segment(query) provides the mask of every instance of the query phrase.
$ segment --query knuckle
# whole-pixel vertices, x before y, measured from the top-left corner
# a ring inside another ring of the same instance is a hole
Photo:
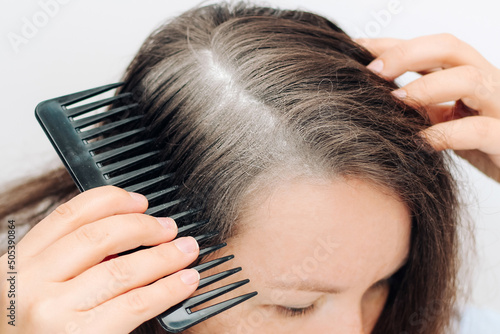
[[[101,229],[91,225],[83,225],[76,230],[75,233],[77,240],[78,240],[84,243],[97,244],[101,243],[102,241],[105,237],[105,232]]]
[[[483,81],[483,77],[481,72],[477,67],[470,65],[465,65],[464,64],[463,69],[467,78],[473,82],[475,82],[477,84],[481,84]]]
[[[113,192],[117,194],[126,194],[126,192],[124,189],[114,186],[110,185],[106,185],[99,188],[97,188],[103,190],[101,191],[109,192]]]
[[[94,191],[95,190],[97,195],[100,196],[107,201],[114,204],[119,202],[117,201],[128,201],[130,200],[130,196],[128,194],[126,190],[119,188],[115,186],[107,185],[108,186],[103,186],[98,188],[92,189],[89,191]]]
[[[446,43],[451,45],[456,43],[460,41],[455,35],[448,33],[450,32],[444,32],[446,33],[438,34],[438,36],[441,40],[441,42]]]
[[[130,196],[127,191],[121,188],[114,186],[106,186],[106,191],[108,191],[112,193],[116,196],[118,196],[124,200],[130,200]]]
[[[68,219],[72,218],[76,216],[76,211],[72,204],[68,203],[64,203],[58,206],[54,211],[54,213],[58,216],[63,219]]]
[[[406,58],[408,55],[408,50],[407,46],[403,43],[397,43],[399,44],[395,45],[393,50],[394,54],[394,59],[406,59]]]
[[[51,298],[46,298],[42,300],[31,301],[27,306],[26,304],[23,310],[26,318],[29,318],[33,323],[44,324],[52,323],[55,319],[54,318],[54,311],[55,305]]]
[[[482,117],[475,117],[473,123],[472,123],[475,133],[483,138],[487,138],[490,136],[490,132],[492,131],[491,123],[489,120]]]
[[[150,225],[148,224],[149,220],[147,215],[141,214],[131,214],[129,215],[132,224],[137,225],[138,228],[142,230],[147,230]]]
[[[121,257],[117,257],[104,263],[105,269],[110,276],[117,282],[124,285],[129,281],[133,273],[130,263],[125,258]]]
[[[446,56],[448,57],[452,57],[456,55],[459,50],[463,48],[464,42],[452,34],[450,33],[443,33],[438,35],[439,40],[439,44],[442,46],[443,50],[446,50]]]
[[[143,297],[142,297],[138,291],[134,290],[133,290],[126,294],[126,300],[125,307],[126,307],[128,311],[135,315],[141,315],[147,312],[148,308],[148,306],[145,302]]]
[[[152,218],[146,215],[142,214],[137,214],[133,213],[135,214],[128,214],[126,217],[127,221],[127,225],[128,225],[131,231],[135,231],[133,233],[138,237],[142,235],[146,235],[152,231],[152,224],[150,224],[150,219],[153,219]]]
[[[418,100],[422,100],[430,101],[432,97],[433,88],[431,86],[427,78],[423,77],[409,84],[407,90],[408,90],[408,94],[413,96]]]
[[[420,80],[416,80],[415,82],[415,86],[417,90],[422,91],[428,92],[429,88],[429,82],[425,79],[427,78],[422,77]]]
[[[153,256],[160,257],[162,261],[167,261],[167,263],[172,261],[172,257],[170,255],[170,251],[172,248],[172,246],[168,244],[163,244],[156,246],[149,249],[151,253]]]
[[[160,284],[162,289],[165,296],[169,296],[175,298],[175,296],[178,296],[180,292],[182,292],[183,291],[178,289],[180,288],[173,285],[171,280],[165,279],[163,279],[157,282],[161,283]]]
[[[457,47],[461,42],[461,40],[459,39],[454,35],[450,33],[442,33],[437,35],[440,39],[440,42],[445,44],[446,46],[451,47]]]

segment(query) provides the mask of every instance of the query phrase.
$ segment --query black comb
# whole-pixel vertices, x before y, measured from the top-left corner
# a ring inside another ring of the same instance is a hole
[[[73,105],[121,86],[124,83],[116,83],[63,96],[41,102],[36,108],[35,113],[37,119],[81,192],[99,186],[112,185],[145,195],[152,205],[145,214],[156,215],[183,202],[183,198],[175,198],[175,192],[179,186],[168,182],[173,178],[173,174],[161,174],[168,162],[160,160],[160,151],[156,149],[153,138],[148,138],[148,128],[136,126],[143,116],[133,112],[137,106],[131,93],[121,93],[111,97],[84,104]],[[255,296],[257,292],[245,294],[196,311],[191,309],[246,284],[250,280],[243,280],[187,299],[156,317],[163,328],[170,332],[177,333]],[[216,232],[195,235],[196,230],[208,222],[204,220],[179,227],[178,236],[192,235],[200,243],[216,235]],[[200,279],[198,290],[219,281],[241,270],[240,267]],[[232,259],[231,255],[192,267],[200,272],[206,271]],[[201,210],[193,208],[169,215],[173,220],[184,219]],[[221,244],[200,249],[200,258],[227,245]]]

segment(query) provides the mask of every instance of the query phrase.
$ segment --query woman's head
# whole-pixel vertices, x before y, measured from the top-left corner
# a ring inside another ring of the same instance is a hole
[[[383,309],[388,296],[393,275],[406,263],[410,247],[411,218],[406,205],[389,192],[377,188],[366,182],[355,179],[339,179],[298,178],[283,183],[258,200],[249,202],[238,223],[240,228],[225,250],[225,254],[236,254],[236,264],[244,268],[236,279],[250,278],[251,284],[237,294],[258,289],[259,295],[233,311],[225,313],[199,326],[194,333],[370,333]]]
[[[389,93],[397,86],[376,76],[365,68],[374,56],[354,42],[337,26],[323,18],[310,13],[248,6],[222,4],[193,9],[156,30],[146,41],[127,71],[123,90],[133,92],[166,157],[172,161],[168,168],[176,173],[176,182],[183,185],[178,195],[188,197],[187,206],[204,205],[199,215],[212,220],[207,228],[221,231],[219,239],[227,240],[236,257],[233,264],[242,264],[244,276],[253,279],[247,289],[261,291],[258,297],[197,327],[200,331],[233,332],[257,315],[265,319],[241,331],[264,333],[272,329],[269,323],[283,323],[272,332],[294,332],[287,324],[306,331],[300,326],[313,318],[317,328],[359,331],[374,328],[376,333],[431,333],[442,330],[450,315],[455,291],[456,259],[456,201],[452,182],[441,155],[431,149],[417,134],[428,122],[422,112],[407,106]],[[279,306],[305,308],[314,301],[316,309],[301,317]],[[299,292],[299,287],[310,291],[315,285],[343,288],[335,293]],[[303,269],[304,275],[287,275],[294,267]],[[289,285],[286,294],[281,294],[279,285]]]

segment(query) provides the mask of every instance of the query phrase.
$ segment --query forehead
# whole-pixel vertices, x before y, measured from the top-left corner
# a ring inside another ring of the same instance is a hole
[[[250,202],[239,220],[240,232],[235,238],[238,257],[242,262],[253,262],[252,270],[257,275],[287,280],[306,279],[300,275],[313,275],[317,277],[328,277],[340,286],[347,286],[365,281],[376,280],[387,274],[390,268],[395,268],[407,255],[409,247],[411,220],[407,207],[388,191],[384,191],[365,181],[351,179],[323,180],[303,179],[303,178],[284,183],[260,199]],[[259,281],[264,277],[256,277]]]

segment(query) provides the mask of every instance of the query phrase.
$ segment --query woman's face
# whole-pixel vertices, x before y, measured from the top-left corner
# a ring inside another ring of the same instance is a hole
[[[411,221],[407,207],[393,195],[376,188],[366,181],[341,179],[329,182],[302,178],[283,184],[258,202],[250,203],[240,221],[237,235],[229,240],[223,255],[234,254],[236,259],[231,260],[227,268],[240,266],[244,269],[236,275],[223,281],[223,285],[248,277],[251,282],[233,293],[230,297],[257,290],[257,296],[194,327],[192,333],[274,333],[370,333],[384,306],[389,290],[387,279],[405,263],[409,252]],[[225,295],[217,301],[228,299],[229,295]]]

